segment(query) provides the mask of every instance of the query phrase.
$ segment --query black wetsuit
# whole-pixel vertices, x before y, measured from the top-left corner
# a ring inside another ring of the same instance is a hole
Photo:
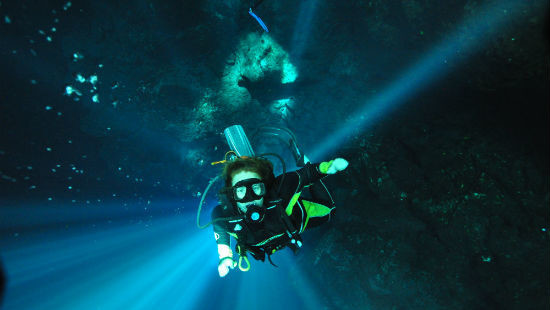
[[[260,223],[251,223],[242,218],[214,222],[214,230],[217,243],[230,246],[230,236],[235,237],[241,249],[239,254],[244,255],[242,248],[251,253],[255,258],[264,261],[265,254],[270,255],[277,250],[287,246],[295,247],[291,240],[299,241],[299,234],[307,229],[324,223],[329,220],[334,208],[334,202],[321,180],[327,175],[319,172],[319,164],[307,164],[306,166],[296,171],[286,173],[279,195],[277,193],[283,175],[278,176],[272,184],[268,186],[263,205],[266,210],[264,218]],[[225,205],[219,205],[212,211],[212,219],[239,217],[243,213],[234,205],[229,203]],[[305,197],[301,194],[304,187],[319,187],[327,194],[322,197]]]

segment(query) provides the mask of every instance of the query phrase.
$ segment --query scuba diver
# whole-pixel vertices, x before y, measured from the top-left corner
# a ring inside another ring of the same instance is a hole
[[[235,152],[233,159],[219,162],[225,164],[221,176],[225,184],[220,193],[225,202],[215,207],[211,214],[215,240],[217,244],[219,260],[218,269],[220,278],[226,276],[230,270],[238,266],[241,271],[249,271],[250,263],[247,256],[248,252],[257,260],[264,261],[266,256],[272,265],[271,255],[287,246],[295,252],[303,245],[300,235],[306,230],[328,222],[335,208],[334,202],[322,180],[326,176],[346,169],[348,163],[343,157],[317,164],[309,163],[306,156],[296,156],[297,161],[302,159],[303,168],[290,172],[285,171],[275,178],[272,163],[262,156],[275,154],[254,155],[241,127],[237,125],[236,135],[240,139],[234,139],[226,132],[230,146],[236,141],[244,142],[247,156]],[[230,236],[237,240],[236,249],[238,257],[238,264],[232,252]]]

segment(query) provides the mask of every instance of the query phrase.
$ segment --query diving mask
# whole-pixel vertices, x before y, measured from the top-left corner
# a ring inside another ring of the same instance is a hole
[[[251,178],[243,180],[238,182],[232,187],[233,193],[233,198],[236,202],[245,203],[257,200],[263,198],[266,192],[265,184],[259,179],[255,178]]]

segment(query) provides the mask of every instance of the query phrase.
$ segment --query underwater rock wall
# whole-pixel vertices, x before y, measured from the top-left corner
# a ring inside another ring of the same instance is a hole
[[[238,111],[246,107],[251,102],[251,96],[247,89],[239,85],[243,79],[249,82],[253,83],[262,79],[268,73],[272,71],[280,71],[280,84],[291,83],[295,81],[298,75],[295,68],[292,64],[286,51],[270,36],[264,33],[260,35],[256,33],[251,33],[242,39],[237,47],[235,52],[228,56],[227,64],[224,71],[219,92],[220,104],[229,107],[229,112]]]
[[[332,184],[339,187],[334,191],[339,202],[336,218],[331,227],[322,231],[320,240],[311,241],[316,249],[299,258],[303,269],[312,264],[319,282],[324,284],[328,303],[339,309],[375,308],[438,309],[490,308],[497,309],[518,309],[529,303],[534,309],[544,309],[548,302],[545,297],[550,288],[546,276],[550,272],[548,244],[550,236],[548,229],[549,181],[548,150],[542,153],[537,144],[549,138],[543,127],[501,123],[505,118],[495,112],[496,108],[481,112],[478,107],[467,104],[458,108],[448,107],[437,112],[414,113],[411,108],[379,124],[367,135],[358,136],[350,147],[341,151],[341,155],[351,159],[348,171]],[[483,124],[481,120],[492,115],[501,120]],[[347,292],[332,299],[331,291]],[[396,123],[407,126],[392,126]]]

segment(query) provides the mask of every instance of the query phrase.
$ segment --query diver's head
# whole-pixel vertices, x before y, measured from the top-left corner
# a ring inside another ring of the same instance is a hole
[[[238,158],[227,163],[224,168],[222,175],[225,181],[225,184],[230,200],[234,202],[241,212],[246,213],[250,205],[255,205],[259,207],[263,205],[263,197],[274,179],[273,166],[270,161],[259,157],[254,157],[250,158]]]
[[[259,207],[263,205],[264,196],[266,191],[265,186],[259,174],[252,171],[241,170],[234,173],[231,180],[232,189],[231,193],[232,199],[243,213],[246,213],[251,205],[254,205]]]

